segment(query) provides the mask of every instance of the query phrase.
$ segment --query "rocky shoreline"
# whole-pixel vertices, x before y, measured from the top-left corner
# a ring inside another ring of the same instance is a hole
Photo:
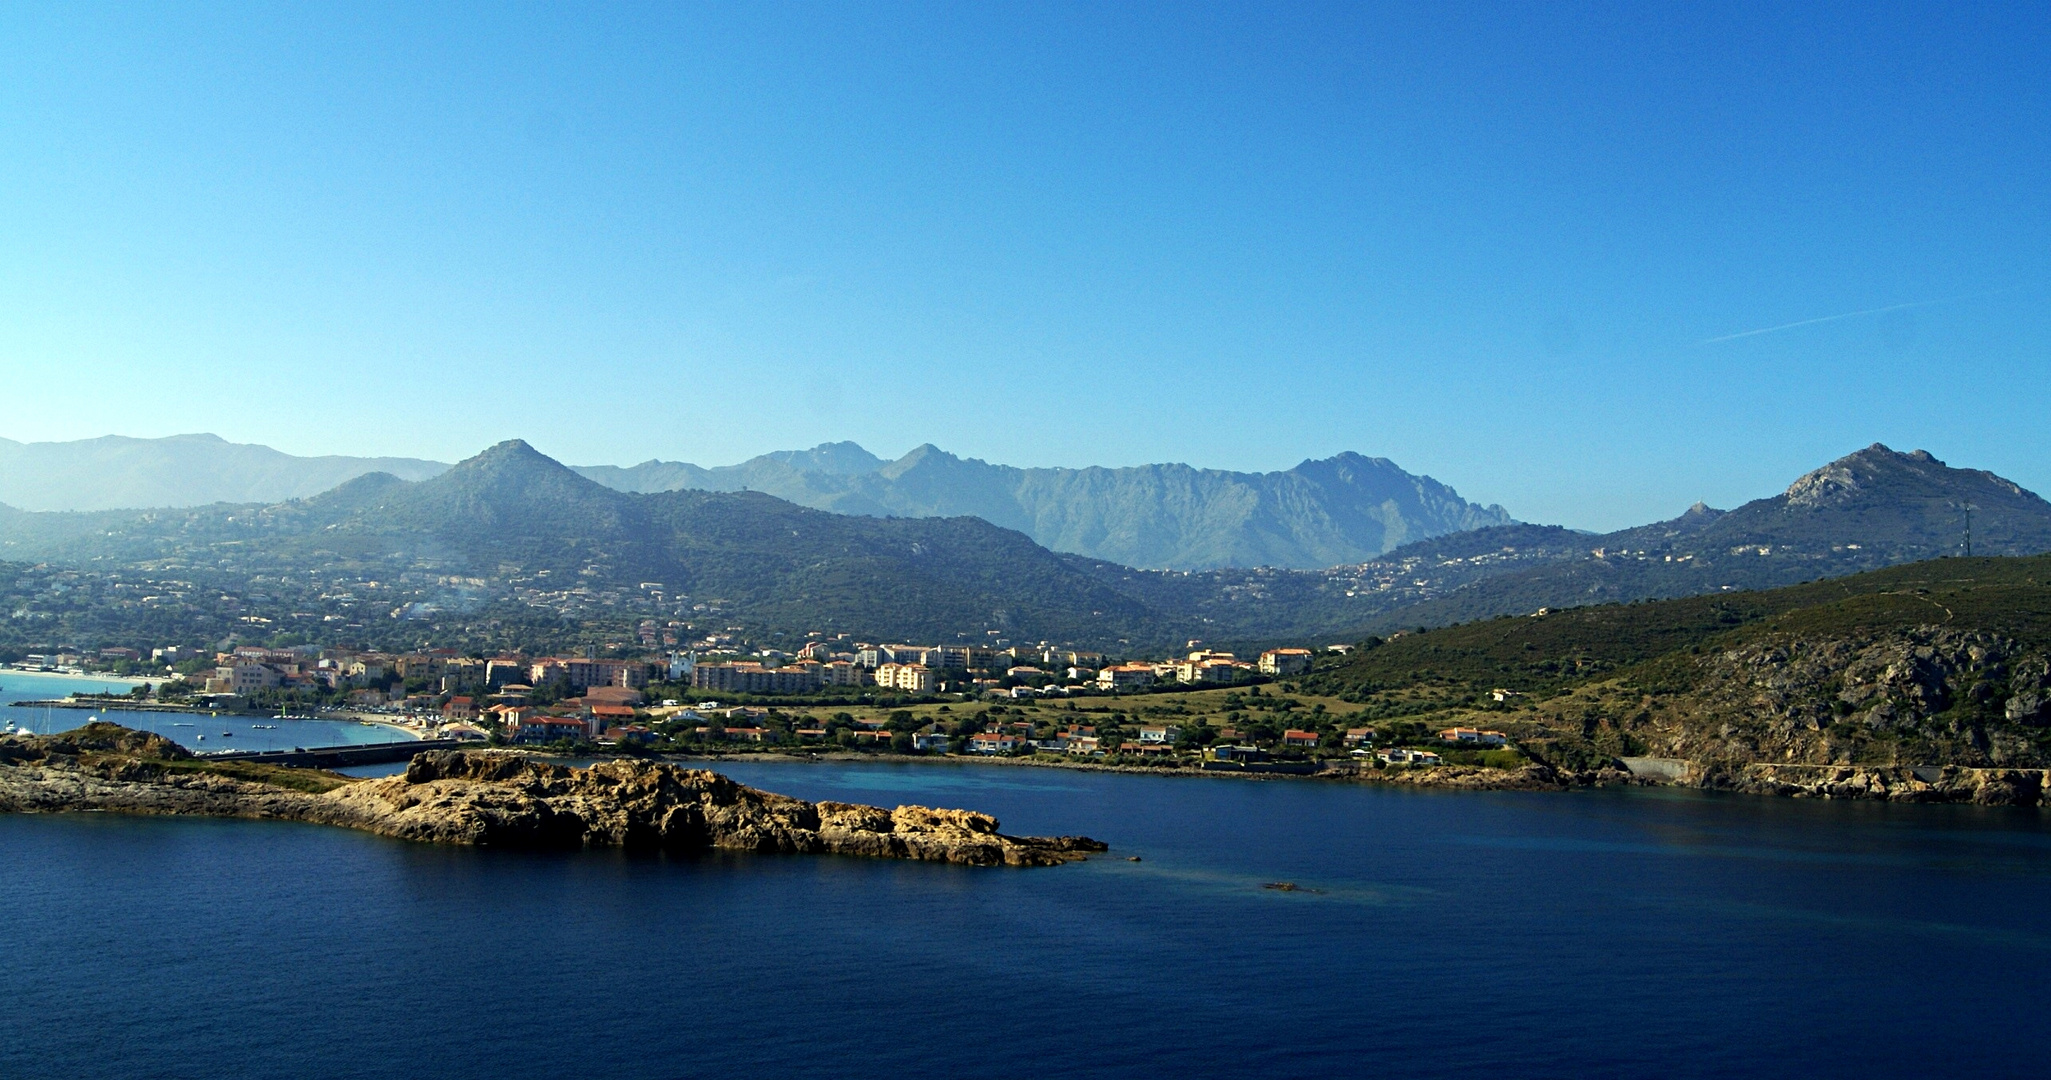
[[[645,761],[616,759],[581,768],[543,763],[518,754],[483,751],[431,751],[417,755],[403,775],[363,781],[309,770],[270,769],[223,772],[161,737],[102,722],[59,735],[0,738],[0,812],[90,811],[289,820],[346,827],[411,841],[524,848],[609,847],[850,855],[986,866],[1050,866],[1081,859],[1107,846],[1084,837],[1024,837],[1002,834],[994,817],[970,811],[901,806],[894,809],[832,802],[810,802],[749,788],[716,773]]]
[[[1180,778],[1217,778],[1247,781],[1321,781],[1469,791],[1561,791],[1593,787],[1679,787],[1779,797],[1969,804],[1988,806],[2051,806],[2051,770],[1930,766],[1867,766],[1672,762],[1674,768],[1662,775],[1638,773],[1615,765],[1589,770],[1567,770],[1536,761],[1516,770],[1453,765],[1424,768],[1373,769],[1348,762],[1333,762],[1320,771],[1300,774],[1259,773],[1141,765],[1125,765],[997,757],[966,759],[908,755],[825,753],[800,756],[785,754],[714,755],[686,760],[785,760],[797,765],[809,761],[909,762],[929,765],[966,764],[1055,769]]]
[[[1997,768],[1844,766],[1768,764],[1714,764],[1696,767],[1681,781],[1688,786],[1753,794],[1803,798],[1854,799],[1917,803],[1955,803],[1988,806],[2051,807],[2051,770]]]

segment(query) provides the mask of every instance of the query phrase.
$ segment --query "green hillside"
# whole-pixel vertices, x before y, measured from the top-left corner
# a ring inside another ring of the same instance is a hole
[[[1569,609],[1536,616],[1504,617],[1368,642],[1305,679],[1305,689],[1389,709],[1398,705],[1449,722],[1489,724],[1576,754],[1651,754],[1706,760],[1911,764],[2044,765],[2051,754],[2051,556],[1934,560],[1776,590]],[[1492,700],[1498,689],[1516,692],[1503,703]]]

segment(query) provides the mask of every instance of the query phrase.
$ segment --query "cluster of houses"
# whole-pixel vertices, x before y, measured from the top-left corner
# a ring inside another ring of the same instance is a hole
[[[578,691],[594,686],[643,687],[664,669],[649,661],[568,657],[532,658],[509,656],[488,659],[462,656],[449,649],[400,654],[331,649],[310,653],[300,650],[246,646],[216,655],[214,671],[204,679],[204,693],[238,695],[264,690],[322,689],[348,692],[351,704],[371,706],[406,703],[407,696],[391,687],[424,684],[431,689],[413,692],[413,700],[439,699],[465,689],[552,686]]]
[[[656,678],[719,694],[799,695],[835,687],[870,687],[913,694],[950,692],[1015,698],[1139,690],[1166,683],[1199,686],[1225,686],[1259,677],[1291,677],[1309,672],[1314,654],[1305,648],[1270,649],[1251,662],[1221,651],[1195,649],[1170,660],[1110,663],[1102,653],[1045,646],[998,648],[964,645],[867,644],[843,639],[810,641],[794,655],[765,647],[747,659],[700,660],[697,653],[672,652],[664,659],[601,659],[585,657],[467,657],[446,649],[401,654],[345,649],[240,647],[214,654],[213,671],[191,679],[204,694],[238,697],[269,690],[316,690],[345,693],[350,706],[418,711],[442,706],[451,696],[520,686],[578,692],[595,685],[640,689]],[[196,649],[156,649],[155,661],[174,664],[203,656]]]
[[[836,641],[812,641],[791,657],[766,649],[753,661],[687,662],[691,687],[708,691],[776,694],[809,692],[830,686],[873,687],[916,693],[992,689],[1006,682],[1044,681],[1056,664],[1076,674],[1103,666],[1102,654],[1045,647],[1014,647],[1003,649],[963,645],[885,645]]]
[[[770,656],[748,661],[689,662],[689,682],[695,690],[772,694],[803,693],[834,686],[873,687],[910,692],[980,692],[1015,698],[1138,690],[1166,682],[1202,686],[1229,685],[1259,675],[1284,678],[1309,672],[1314,655],[1306,648],[1269,649],[1251,663],[1229,653],[1200,649],[1167,661],[1107,664],[1102,654],[1072,650],[1015,647],[1002,650],[970,646],[858,645],[836,652],[832,642],[811,642],[794,657]]]
[[[1179,728],[1168,726],[1142,726],[1135,740],[1100,735],[1094,726],[1072,725],[1050,735],[1035,737],[1032,723],[987,723],[983,731],[961,740],[937,729],[917,733],[912,739],[914,750],[949,753],[958,743],[969,754],[994,755],[1048,752],[1080,756],[1103,756],[1113,753],[1139,757],[1170,756],[1191,751],[1178,748]],[[1356,757],[1372,757],[1387,765],[1428,766],[1443,764],[1442,756],[1430,750],[1400,747],[1375,750],[1369,746],[1375,736],[1371,728],[1349,728],[1339,736],[1340,743]],[[1272,757],[1270,750],[1246,744],[1244,733],[1227,726],[1216,733],[1221,742],[1204,750],[1201,755],[1210,762],[1265,763]],[[1442,743],[1462,745],[1503,746],[1509,741],[1503,732],[1456,727],[1437,733]],[[1279,743],[1284,750],[1312,751],[1324,744],[1325,736],[1309,729],[1290,729],[1283,732]]]
[[[189,678],[196,690],[219,697],[240,697],[266,691],[316,690],[340,695],[351,707],[393,712],[456,736],[498,734],[515,743],[550,743],[564,738],[627,741],[655,737],[646,720],[645,689],[657,679],[715,693],[797,695],[837,686],[891,689],[913,694],[947,692],[1015,697],[1138,690],[1164,683],[1220,687],[1262,676],[1289,677],[1309,672],[1314,654],[1303,648],[1270,649],[1251,661],[1203,648],[1166,661],[1110,663],[1102,653],[1057,648],[857,643],[843,639],[810,641],[793,655],[765,648],[744,660],[701,661],[695,653],[671,652],[666,659],[602,659],[590,657],[464,656],[447,649],[399,653],[344,649],[241,647],[214,653],[212,670]],[[1173,752],[1172,729],[1146,728],[1137,742],[1121,746],[1083,726],[1037,740],[1030,730],[992,730],[966,739],[967,752],[985,754],[1049,751],[1074,754]],[[699,737],[758,742],[826,739],[825,728],[780,729],[763,726],[761,710],[682,706],[666,701],[665,720],[699,722]],[[854,740],[888,742],[893,735],[879,724],[856,724]],[[956,748],[953,737],[928,732],[914,738],[920,749]],[[195,649],[158,650],[155,660],[180,662],[204,657]],[[1291,748],[1316,747],[1316,733],[1290,731],[1283,741]]]

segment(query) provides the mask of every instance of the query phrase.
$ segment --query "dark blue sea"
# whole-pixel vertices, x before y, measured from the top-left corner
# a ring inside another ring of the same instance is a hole
[[[0,816],[0,1077],[1049,1077],[1402,1076],[2044,1076],[2051,1042],[2051,820],[2034,811],[1807,802],[1655,791],[1472,794],[1418,792],[1304,782],[1142,777],[993,766],[764,763],[724,767],[742,781],[809,798],[976,807],[999,814],[1009,831],[1090,834],[1114,844],[1112,855],[1052,870],[983,869],[826,857],[539,854],[415,845],[316,825],[92,815]]]

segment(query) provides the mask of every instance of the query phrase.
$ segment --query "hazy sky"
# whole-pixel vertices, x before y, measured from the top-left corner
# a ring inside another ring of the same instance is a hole
[[[892,456],[921,442],[1020,466],[1152,462],[1267,470],[1349,449],[1390,458],[1528,519],[1602,529],[1774,493],[1801,471],[1878,439],[2051,490],[2051,235],[2051,8],[2041,4],[1817,5],[1178,5],[486,6],[6,6],[0,28],[0,436],[29,440],[207,431],[300,453],[404,454],[452,460],[514,435],[575,464],[682,458],[709,465],[840,438]]]

